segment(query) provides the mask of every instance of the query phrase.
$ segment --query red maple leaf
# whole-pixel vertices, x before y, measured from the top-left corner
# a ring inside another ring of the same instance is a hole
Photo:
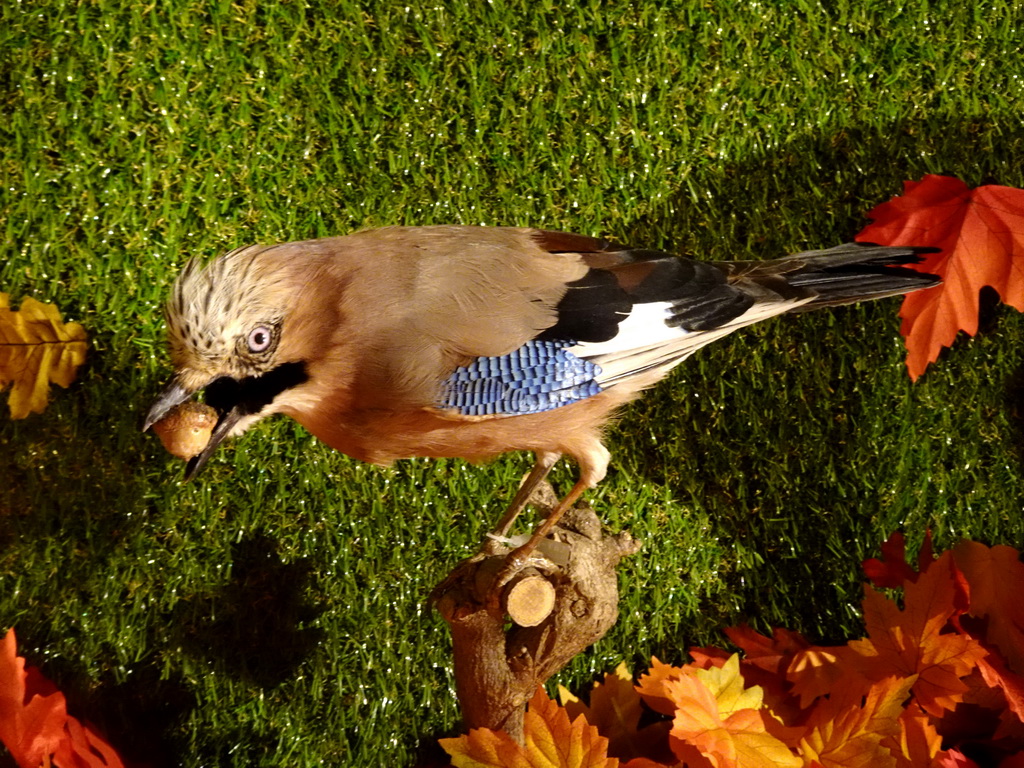
[[[895,532],[881,545],[882,559],[870,558],[863,561],[862,566],[866,576],[877,588],[897,588],[916,581],[919,574],[907,563],[905,555],[905,539],[902,533]],[[918,571],[923,572],[934,559],[930,531],[926,531],[924,540],[918,556]]]
[[[114,749],[88,726],[67,714],[65,697],[35,669],[26,667],[24,658],[17,656],[15,634],[12,628],[0,641],[0,740],[11,754],[19,768],[34,768],[51,763],[59,768],[123,768],[123,764]]]
[[[11,629],[3,639],[0,649],[0,740],[5,745],[20,768],[33,768],[43,763],[43,759],[56,751],[62,737],[64,725],[67,718],[64,697],[56,692],[45,696],[28,692],[26,684],[28,674],[25,668],[25,659],[16,655],[15,630]]]
[[[986,185],[972,189],[956,177],[929,175],[918,181],[904,182],[904,194],[874,208],[867,214],[872,222],[856,236],[856,240],[887,245],[933,246],[942,250],[929,256],[915,268],[943,277],[942,286],[906,295],[900,311],[903,322],[901,328],[908,351],[906,364],[911,378],[916,380],[930,363],[936,360],[942,347],[950,347],[960,329],[971,335],[977,332],[979,319],[979,292],[985,285],[995,289],[1003,301],[1020,311],[1024,311],[1024,190],[994,185]]]

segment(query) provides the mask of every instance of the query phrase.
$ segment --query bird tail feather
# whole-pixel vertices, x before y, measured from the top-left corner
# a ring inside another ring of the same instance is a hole
[[[781,278],[790,289],[813,292],[814,298],[789,312],[801,312],[903,294],[940,283],[938,276],[917,270],[908,265],[920,263],[924,254],[936,250],[916,247],[882,246],[858,243],[848,243],[828,249],[802,252],[782,259],[762,262],[737,262],[728,266],[732,279],[745,278],[778,289],[776,282]],[[783,296],[786,290],[778,290]]]

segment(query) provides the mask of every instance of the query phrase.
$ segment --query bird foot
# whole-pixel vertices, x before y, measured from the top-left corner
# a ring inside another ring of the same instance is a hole
[[[495,592],[499,592],[518,574],[526,567],[533,555],[533,548],[528,545],[523,545],[509,553],[505,558],[502,565],[495,576],[492,587]]]

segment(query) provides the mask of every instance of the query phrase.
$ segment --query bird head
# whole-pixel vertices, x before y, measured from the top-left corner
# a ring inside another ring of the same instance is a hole
[[[144,424],[144,431],[178,405],[203,390],[206,402],[218,412],[218,422],[205,449],[190,460],[186,470],[186,480],[194,476],[227,436],[240,434],[258,420],[279,410],[274,401],[280,394],[301,384],[306,378],[305,367],[301,361],[284,359],[281,342],[297,291],[293,291],[285,260],[275,258],[274,247],[253,246],[229,252],[204,266],[193,259],[178,277],[165,311],[169,348],[176,375],[150,408]]]

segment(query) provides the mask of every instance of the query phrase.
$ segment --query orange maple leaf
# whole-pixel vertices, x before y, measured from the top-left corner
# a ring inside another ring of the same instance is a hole
[[[666,687],[666,683],[683,678],[691,672],[692,668],[674,666],[661,662],[657,657],[652,657],[651,665],[648,671],[640,676],[636,689],[647,705],[657,712],[669,716],[674,716],[676,706]]]
[[[791,683],[793,694],[799,697],[799,708],[806,709],[818,698],[826,695],[837,687],[866,690],[871,682],[858,670],[857,655],[849,646],[826,647],[812,646],[795,654],[785,671],[785,679]]]
[[[621,662],[613,673],[606,674],[603,680],[594,684],[589,697],[589,704],[585,704],[565,688],[559,685],[559,696],[570,719],[574,720],[581,715],[605,737],[609,740],[608,753],[625,761],[642,755],[649,757],[657,751],[655,744],[667,744],[668,722],[655,723],[639,730],[639,725],[643,712],[640,694],[632,681],[632,676],[625,664]]]
[[[52,764],[60,768],[125,768],[115,750],[93,730],[67,714],[65,697],[35,669],[26,669],[24,658],[17,656],[15,632],[12,627],[0,642],[0,739],[20,768],[35,768]]]
[[[804,764],[783,741],[767,731],[766,720],[773,717],[762,705],[763,695],[759,687],[745,688],[739,667],[739,654],[733,656],[720,668],[694,670],[692,674],[664,682],[664,689],[676,705],[670,742],[678,758],[693,762],[691,750],[696,749],[707,762],[717,768],[752,768],[770,765],[795,768]]]
[[[1019,674],[1024,673],[1024,606],[1020,597],[1024,592],[1024,565],[1020,561],[1020,553],[1015,549],[1002,545],[990,547],[977,542],[963,541],[954,548],[953,555],[956,565],[965,576],[970,586],[970,605],[967,612],[972,618],[985,619],[980,639],[995,646],[1005,658],[1010,669]]]
[[[895,768],[898,760],[886,743],[900,736],[900,725],[898,720],[915,678],[889,678],[878,681],[870,688],[866,696],[852,689],[838,689],[830,696],[819,701],[808,720],[805,733],[799,743],[799,751],[807,765],[817,764],[825,768],[851,768],[862,766],[877,768]]]
[[[914,691],[917,701],[926,712],[938,717],[961,701],[968,688],[961,678],[969,674],[987,651],[973,637],[950,630],[949,621],[966,610],[968,602],[967,585],[953,561],[952,552],[946,552],[904,590],[904,610],[870,586],[865,585],[864,616],[869,638],[849,642],[848,646],[861,656],[860,670],[870,681],[892,676],[903,678],[916,676]]]
[[[883,739],[881,743],[888,748],[895,758],[898,768],[938,768],[948,756],[941,748],[943,738],[938,732],[932,719],[916,706],[908,706],[899,716],[900,733],[896,736]]]
[[[708,669],[714,667],[720,667],[727,661],[731,654],[725,650],[708,646],[706,647],[695,647],[689,648],[689,654],[693,660],[691,665],[695,668]]]
[[[728,628],[723,631],[735,645],[744,651],[745,661],[769,673],[777,674],[783,671],[789,660],[795,654],[810,647],[811,643],[801,633],[781,628],[774,628],[770,638],[757,632],[746,625]]]
[[[474,729],[464,736],[438,740],[449,755],[455,768],[617,768],[620,760],[607,756],[608,739],[603,736],[580,715],[571,721],[566,710],[547,697],[542,688],[538,688],[524,716],[524,744],[520,745],[504,732],[485,729]]]
[[[979,292],[985,285],[995,289],[1003,301],[1020,311],[1024,311],[1024,190],[1001,186],[987,185],[972,189],[956,177],[929,175],[918,181],[904,182],[904,194],[874,208],[867,214],[872,222],[856,236],[856,240],[888,245],[932,246],[942,250],[928,257],[915,268],[943,277],[943,285],[906,295],[900,311],[903,321],[901,329],[908,351],[906,364],[911,378],[916,380],[930,363],[936,361],[941,348],[950,346],[961,329],[972,336],[977,331],[979,319]]]
[[[1024,678],[1008,669],[1004,661],[996,654],[991,653],[978,662],[977,673],[981,680],[989,689],[998,690],[1002,695],[1002,700],[995,706],[1007,708],[1003,714],[1012,714],[1017,724],[1024,723]]]
[[[774,627],[771,638],[761,634],[746,626],[724,629],[725,633],[734,644],[744,651],[745,656],[741,663],[742,672],[748,683],[761,687],[764,691],[766,702],[774,713],[786,722],[791,722],[798,718],[802,706],[793,695],[801,693],[791,684],[793,680],[786,673],[809,653],[813,653],[816,648],[799,632]]]

